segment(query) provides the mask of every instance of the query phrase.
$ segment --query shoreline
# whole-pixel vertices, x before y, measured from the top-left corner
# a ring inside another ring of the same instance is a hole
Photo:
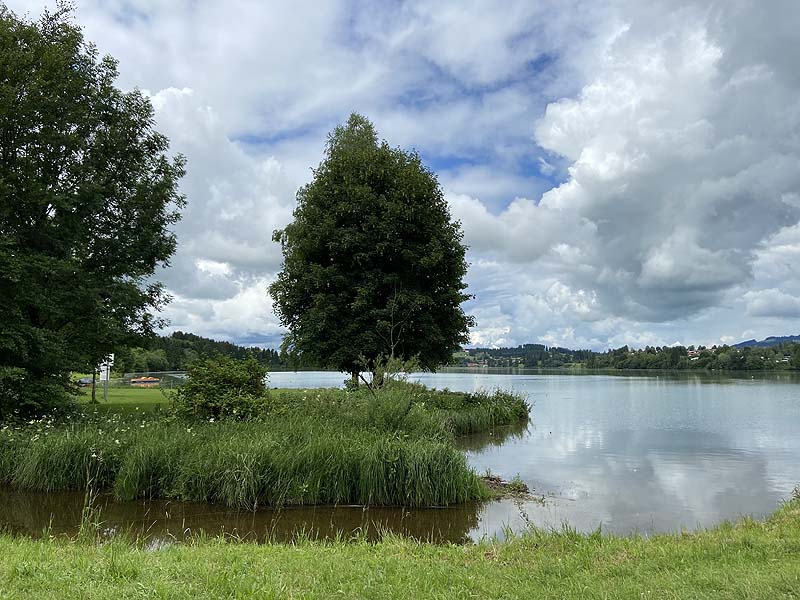
[[[293,543],[257,545],[200,537],[188,543],[150,548],[121,539],[100,543],[89,532],[77,541],[0,536],[0,595],[12,598],[73,597],[78,589],[82,598],[143,597],[195,598],[199,597],[414,598],[470,597],[489,598],[635,598],[646,597],[687,598],[792,598],[800,587],[800,499],[795,497],[762,522],[747,518],[701,531],[658,535],[645,538],[578,534],[566,528],[560,531],[532,530],[503,542],[488,540],[465,546],[429,544],[388,534],[375,543],[362,538],[319,542],[301,539]]]

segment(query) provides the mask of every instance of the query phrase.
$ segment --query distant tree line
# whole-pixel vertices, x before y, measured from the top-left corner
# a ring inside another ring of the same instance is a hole
[[[631,350],[626,346],[603,353],[594,353],[584,365],[588,368],[640,369],[740,370],[791,370],[800,369],[800,343],[785,343],[769,347],[737,347],[725,346],[708,348],[691,346],[653,347],[637,350]]]
[[[786,342],[767,347],[693,346],[648,346],[643,349],[632,349],[626,346],[602,352],[587,350],[574,350],[558,347],[549,347],[539,344],[527,344],[511,348],[478,348],[467,350],[456,355],[452,364],[459,366],[514,367],[533,368],[553,368],[575,366],[596,369],[657,369],[702,370],[800,370],[800,343]]]
[[[478,364],[491,367],[557,368],[585,362],[595,353],[589,350],[574,350],[555,346],[551,347],[541,344],[525,344],[512,348],[479,348],[471,349],[456,355],[453,364],[457,366],[468,366]]]
[[[576,367],[595,369],[718,370],[800,370],[800,343],[788,342],[768,347],[694,346],[648,346],[643,349],[632,349],[626,346],[602,352],[583,349],[577,350],[540,344],[526,344],[515,347],[468,349],[455,354],[449,366],[484,366],[494,368],[553,368]],[[197,359],[218,356],[240,359],[252,356],[262,365],[272,369],[319,369],[321,365],[269,348],[246,347],[225,341],[219,341],[193,334],[178,331],[169,336],[154,337],[143,347],[123,347],[116,350],[114,370],[119,373],[185,370]]]
[[[238,359],[250,357],[255,358],[259,364],[272,368],[295,367],[285,357],[282,359],[277,350],[242,346],[226,341],[219,341],[189,333],[178,331],[169,336],[158,336],[153,338],[143,347],[120,347],[116,349],[115,356],[114,370],[119,373],[158,371],[184,371],[196,360],[213,356],[222,356]]]

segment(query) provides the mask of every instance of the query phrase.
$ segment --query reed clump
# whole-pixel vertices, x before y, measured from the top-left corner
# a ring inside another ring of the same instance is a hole
[[[23,488],[42,490],[83,489],[91,479],[99,488],[112,489],[119,500],[143,497],[171,497],[185,500],[218,502],[247,510],[266,505],[301,504],[444,505],[484,497],[483,490],[466,463],[464,455],[447,442],[352,428],[322,422],[287,419],[266,428],[263,423],[232,422],[202,423],[144,421],[123,427],[112,419],[106,428],[97,423],[59,428],[27,444],[22,452],[11,443],[3,443],[0,452],[4,465],[3,481]]]
[[[373,428],[384,431],[402,431],[407,433],[448,438],[485,431],[495,427],[515,424],[528,418],[530,408],[522,394],[499,390],[491,392],[481,391],[469,393],[430,389],[420,384],[401,382],[392,382],[373,396],[365,390],[353,391],[334,389],[306,390],[270,390],[263,414],[270,415],[302,414],[335,419],[355,426]]]

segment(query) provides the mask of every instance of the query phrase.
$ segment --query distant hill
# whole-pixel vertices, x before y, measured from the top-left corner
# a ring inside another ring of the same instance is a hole
[[[603,352],[587,350],[573,350],[557,347],[549,347],[539,344],[527,344],[513,348],[482,348],[466,349],[454,355],[451,366],[491,368],[559,368],[689,370],[724,371],[759,371],[786,370],[800,371],[800,335],[794,336],[771,336],[761,341],[749,340],[732,347],[728,346],[701,347],[667,346],[648,346],[642,349],[635,349],[625,346]]]
[[[193,334],[177,331],[168,336],[157,336],[145,341],[145,347],[117,347],[115,354],[115,370],[126,373],[135,372],[174,371],[185,370],[188,365],[199,358],[220,355],[238,359],[253,357],[260,363],[273,368],[284,366],[279,354],[275,349],[240,346],[226,341],[215,340]]]
[[[734,348],[755,347],[768,347],[778,345],[784,343],[800,343],[800,335],[793,335],[791,336],[771,336],[764,339],[765,340],[758,341],[754,339],[747,340],[733,345]]]

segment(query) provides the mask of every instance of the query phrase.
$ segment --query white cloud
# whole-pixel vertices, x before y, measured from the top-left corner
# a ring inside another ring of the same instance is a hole
[[[290,220],[296,188],[308,180],[323,151],[326,133],[352,110],[365,112],[391,144],[415,148],[438,173],[454,216],[462,221],[469,252],[470,311],[479,319],[471,340],[483,346],[541,341],[573,346],[660,345],[737,338],[744,329],[757,338],[800,326],[795,298],[800,296],[800,72],[794,53],[800,7],[795,1],[717,0],[508,1],[502,6],[481,0],[401,3],[291,1],[253,2],[86,0],[77,7],[77,19],[90,39],[120,60],[120,86],[151,90],[158,126],[189,159],[183,187],[190,203],[177,230],[180,248],[162,278],[176,297],[168,312],[174,327],[232,339],[278,339],[280,332],[264,289],[280,264],[280,251],[270,233]],[[48,1],[9,0],[10,7],[36,15]]]
[[[610,10],[621,24],[598,59],[591,59],[597,70],[577,96],[551,103],[535,128],[538,144],[571,160],[568,181],[542,195],[541,201],[518,199],[497,217],[484,213],[479,201],[461,196],[451,200],[477,250],[503,259],[536,264],[558,257],[555,248],[568,244],[573,260],[561,264],[560,275],[569,286],[590,290],[608,314],[655,322],[668,322],[721,304],[729,290],[752,283],[754,269],[770,237],[796,224],[800,216],[795,194],[800,185],[800,148],[795,133],[800,127],[800,89],[795,71],[770,61],[777,55],[766,52],[743,53],[738,44],[744,39],[757,44],[750,23],[766,10],[761,3],[705,3],[618,3]],[[795,32],[782,27],[765,46],[789,48]],[[782,6],[800,17],[800,5]],[[771,16],[785,20],[786,14],[776,9]]]
[[[747,315],[757,317],[800,318],[800,298],[785,293],[777,289],[768,289],[764,290],[750,291],[743,296],[747,302]]]
[[[798,221],[799,212],[784,201],[785,194],[800,186],[800,154],[792,143],[793,132],[800,123],[798,96],[787,95],[776,72],[755,63],[710,30],[706,8],[689,6],[665,16],[653,30],[654,18],[665,7],[657,3],[652,12],[639,8],[607,50],[603,67],[577,98],[551,104],[537,127],[537,139],[547,148],[573,158],[569,182],[544,195],[541,204],[571,213],[576,223],[584,218],[597,226],[585,243],[593,270],[576,278],[584,284],[592,281],[611,311],[653,320],[667,320],[716,304],[726,289],[749,280],[756,252],[765,238]],[[748,26],[748,10],[729,23],[730,30]],[[782,132],[773,127],[775,120],[782,121]],[[758,99],[756,110],[744,110]]]
[[[277,345],[280,341],[282,332],[272,312],[272,305],[266,297],[267,278],[257,278],[240,285],[236,291],[226,297],[212,300],[200,299],[177,295],[166,309],[164,314],[171,322],[169,331],[183,330],[193,332],[219,339],[233,338],[268,345]]]
[[[182,188],[188,199],[182,220],[175,227],[180,243],[171,267],[159,275],[175,298],[167,312],[173,330],[182,329],[202,334],[228,338],[239,338],[254,334],[269,334],[277,341],[277,320],[266,295],[266,278],[278,270],[281,260],[280,247],[271,241],[272,231],[290,222],[295,188],[286,177],[279,162],[273,158],[256,158],[246,153],[227,137],[222,122],[213,109],[203,103],[193,90],[168,88],[151,96],[159,127],[170,138],[172,150],[186,155],[188,164]]]

